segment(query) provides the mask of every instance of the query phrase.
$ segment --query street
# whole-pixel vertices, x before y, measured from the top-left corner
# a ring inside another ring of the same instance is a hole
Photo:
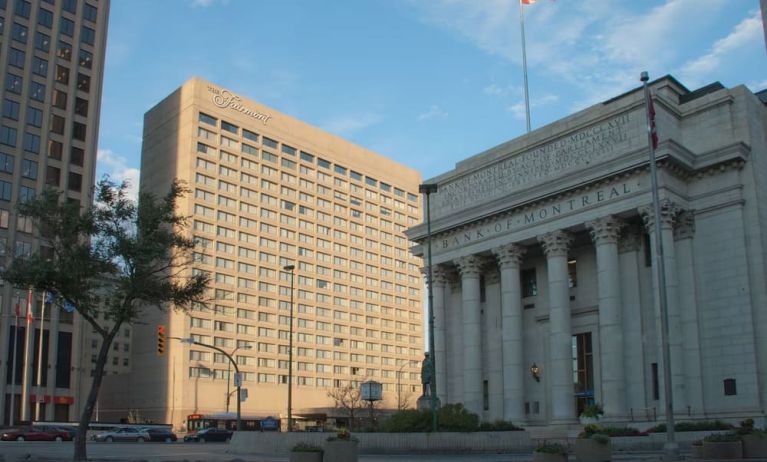
[[[88,458],[92,461],[117,461],[166,462],[177,461],[192,462],[196,461],[225,462],[229,461],[244,462],[284,462],[288,460],[288,456],[241,455],[226,453],[227,443],[186,443],[182,442],[170,443],[100,443],[88,442]],[[71,460],[73,449],[73,442],[56,443],[52,442],[0,442],[0,462],[33,461],[58,461]],[[420,455],[372,455],[364,454],[359,457],[360,461],[373,462],[407,461],[422,462],[452,461],[457,462],[491,462],[532,461],[532,455],[494,454],[442,454]],[[632,461],[659,461],[659,454],[638,453],[636,454],[613,454],[613,460]],[[574,461],[574,455],[569,458]]]

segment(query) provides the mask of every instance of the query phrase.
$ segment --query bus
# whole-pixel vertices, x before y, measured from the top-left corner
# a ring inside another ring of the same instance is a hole
[[[222,413],[200,414],[191,414],[187,416],[186,428],[189,432],[211,427],[223,428],[234,432],[237,428],[237,418],[236,413],[228,412],[220,412]],[[249,416],[241,415],[241,427],[243,431],[280,431],[280,419],[269,416],[265,417],[261,416]]]

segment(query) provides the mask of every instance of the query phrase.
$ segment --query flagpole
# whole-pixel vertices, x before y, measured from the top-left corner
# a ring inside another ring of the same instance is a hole
[[[30,402],[31,386],[31,369],[32,351],[34,347],[34,336],[32,332],[34,328],[32,312],[32,300],[33,296],[32,289],[28,289],[27,300],[26,325],[22,383],[21,409],[22,421],[31,421],[31,406]]]
[[[15,402],[16,371],[17,367],[16,351],[18,334],[19,316],[19,307],[20,301],[17,292],[17,298],[15,308],[15,319],[12,348],[12,366],[11,379],[10,396],[9,423],[12,428],[14,424],[15,411],[14,406]]]
[[[657,273],[661,324],[662,366],[664,381],[664,393],[666,420],[666,442],[664,446],[664,460],[677,460],[681,459],[678,445],[675,440],[671,370],[670,359],[668,309],[663,242],[661,231],[661,211],[655,152],[657,140],[655,129],[654,110],[651,114],[652,101],[648,85],[649,76],[647,72],[642,72],[640,78],[643,84],[648,135],[650,170],[654,215],[655,253],[655,261],[657,265]]]
[[[40,334],[38,344],[38,361],[36,387],[37,389],[36,393],[35,420],[40,422],[41,418],[42,396],[43,396],[42,389],[43,340],[45,309],[45,305],[47,292],[44,291],[41,304],[40,327]]]
[[[528,80],[526,58],[526,50],[524,26],[524,8],[522,0],[520,0],[519,6],[520,18],[521,41],[522,47],[523,69],[524,91],[526,114],[526,128],[528,134],[531,130],[529,97],[528,86]]]

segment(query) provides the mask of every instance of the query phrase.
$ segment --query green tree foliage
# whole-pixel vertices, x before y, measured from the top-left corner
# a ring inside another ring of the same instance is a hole
[[[508,421],[499,420],[494,422],[480,424],[478,415],[466,410],[462,404],[446,404],[437,410],[438,431],[449,432],[503,431],[524,430]],[[385,421],[382,427],[382,431],[395,433],[400,432],[406,433],[415,432],[430,432],[432,428],[431,410],[414,410],[410,409],[401,411],[394,414]]]
[[[1,277],[18,288],[31,288],[53,294],[57,302],[72,305],[103,339],[94,368],[93,383],[80,419],[80,429],[76,438],[74,460],[87,460],[85,438],[99,392],[104,368],[112,342],[123,324],[129,324],[141,318],[147,308],[188,310],[194,302],[202,302],[210,279],[204,274],[191,275],[189,269],[194,241],[183,234],[187,219],[176,213],[177,201],[189,191],[180,183],[174,182],[166,196],[160,198],[148,193],[141,193],[137,202],[127,196],[127,183],[117,184],[106,178],[98,182],[94,190],[94,204],[81,210],[79,204],[65,200],[57,190],[45,189],[40,196],[16,206],[18,213],[32,219],[42,250],[28,257],[16,257]]]

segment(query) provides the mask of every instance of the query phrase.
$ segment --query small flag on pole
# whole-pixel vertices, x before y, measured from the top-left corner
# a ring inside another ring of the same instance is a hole
[[[648,108],[650,123],[650,129],[652,144],[653,149],[657,149],[658,143],[658,137],[655,118],[656,114],[652,97],[651,94],[649,98]]]
[[[530,5],[534,4],[537,0],[520,0],[521,4],[526,5]]]
[[[19,318],[21,314],[20,309],[20,301],[17,295],[17,300],[15,306],[15,317]]]
[[[33,294],[31,288],[28,292],[27,302],[27,306],[26,319],[28,324],[31,324],[33,321],[32,306],[32,302]]]

